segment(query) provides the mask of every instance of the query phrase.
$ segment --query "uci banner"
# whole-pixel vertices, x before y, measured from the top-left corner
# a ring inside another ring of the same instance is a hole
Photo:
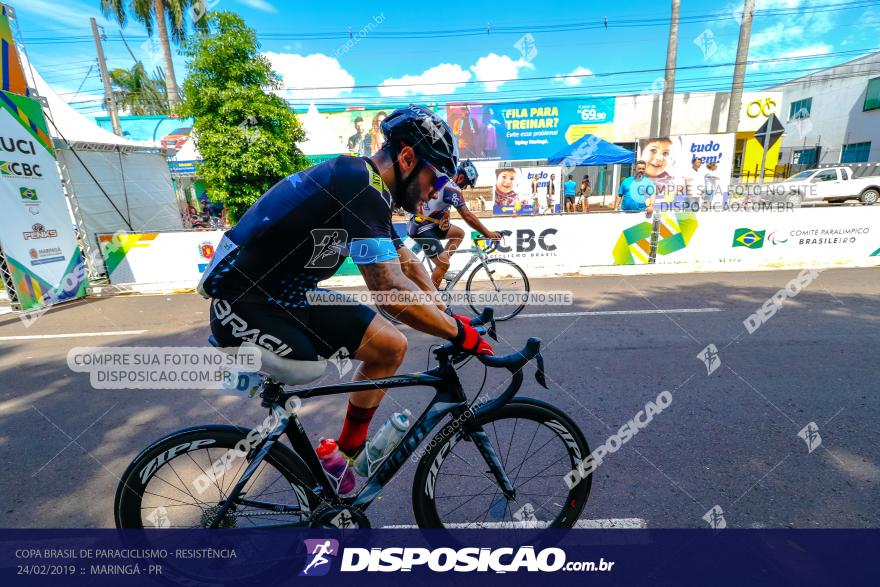
[[[3,262],[11,278],[6,284],[21,310],[31,310],[85,295],[87,283],[85,266],[57,170],[54,152],[40,104],[37,100],[7,92],[0,92],[0,246],[3,252]]]

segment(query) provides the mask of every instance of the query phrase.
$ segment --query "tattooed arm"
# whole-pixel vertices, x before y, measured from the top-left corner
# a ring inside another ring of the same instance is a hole
[[[441,311],[436,305],[417,300],[412,303],[407,303],[406,299],[389,299],[380,304],[382,308],[406,324],[422,332],[444,338],[451,338],[457,334],[458,328],[455,320]],[[425,293],[404,274],[397,258],[388,261],[358,266],[369,289],[376,294],[393,293],[395,298],[404,298],[408,292],[414,294],[413,299]]]

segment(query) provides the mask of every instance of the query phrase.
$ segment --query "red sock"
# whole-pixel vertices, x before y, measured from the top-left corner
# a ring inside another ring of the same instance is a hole
[[[370,408],[363,408],[355,406],[349,401],[347,413],[342,430],[337,441],[339,450],[350,456],[356,453],[365,442],[367,436],[369,425],[378,406]]]

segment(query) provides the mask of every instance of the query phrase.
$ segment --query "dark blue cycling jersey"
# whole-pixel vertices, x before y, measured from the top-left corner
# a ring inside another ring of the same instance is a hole
[[[397,258],[392,221],[392,198],[371,160],[361,157],[341,156],[285,178],[266,192],[225,235],[233,244],[230,252],[209,267],[202,281],[203,292],[213,298],[276,303],[283,307],[306,307],[306,292],[316,289],[318,282],[334,275],[348,255],[356,264],[370,264]]]

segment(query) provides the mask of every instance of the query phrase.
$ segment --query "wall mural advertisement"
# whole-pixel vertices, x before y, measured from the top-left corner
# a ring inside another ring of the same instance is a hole
[[[29,310],[84,296],[87,284],[85,266],[57,170],[54,152],[40,104],[37,100],[6,92],[0,92],[0,245],[11,281],[6,285],[13,291],[22,310]]]
[[[615,101],[613,97],[588,97],[575,100],[539,100],[531,102],[446,104],[446,118],[458,140],[460,154],[463,158],[516,160],[543,159],[589,133],[603,136],[602,127],[614,122]]]
[[[731,134],[712,134],[686,135],[639,139],[638,159],[646,162],[646,175],[654,182],[657,192],[655,207],[661,209],[686,203],[692,204],[701,203],[721,204],[727,201],[734,157],[735,135]]]
[[[394,108],[373,110],[360,109],[337,112],[321,113],[322,122],[320,130],[328,144],[328,153],[345,153],[355,155],[370,156],[379,150],[384,142],[380,127],[381,123]]]
[[[562,167],[511,167],[509,168],[499,168],[495,170],[495,181],[493,211],[494,215],[530,215],[559,212],[559,207],[562,182]]]

